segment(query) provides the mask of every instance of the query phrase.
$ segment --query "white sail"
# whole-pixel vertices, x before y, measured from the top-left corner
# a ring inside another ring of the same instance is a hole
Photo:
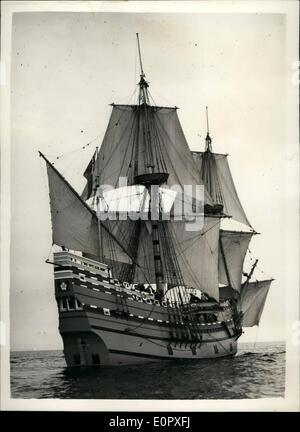
[[[243,312],[242,323],[242,327],[251,327],[259,324],[260,318],[262,314],[267,296],[272,280],[273,279],[261,281],[251,282],[242,289],[241,294],[239,308]]]
[[[230,285],[235,290],[239,292],[241,287],[243,265],[248,246],[253,233],[247,232],[225,231],[221,230],[220,233],[220,242],[222,243],[223,253],[220,247],[218,263],[219,283],[225,285]],[[230,280],[228,281],[227,271],[229,275]],[[226,265],[228,267],[226,272]]]
[[[69,249],[85,252],[98,256],[99,252],[98,224],[97,219],[84,203],[80,199],[75,192],[66,182],[63,178],[50,163],[47,163],[47,169],[49,188],[52,225],[52,234],[53,242],[57,245],[65,247]]]
[[[151,231],[151,222],[141,221],[141,226],[139,240],[136,255],[136,263],[134,275],[134,281],[138,283],[156,284],[155,266],[154,262],[153,247],[153,243]]]
[[[82,199],[72,187],[62,176],[50,162],[42,154],[40,155],[46,160],[49,188],[51,217],[52,221],[52,236],[54,244],[73,250],[79,251],[101,258],[118,261],[126,263],[132,263],[132,255],[129,254],[134,251],[131,239],[135,229],[135,224],[130,220],[98,220],[97,214]]]
[[[185,284],[196,289],[203,291],[215,300],[219,300],[218,273],[219,231],[220,221],[218,218],[206,217],[203,229],[200,231],[187,231],[184,221],[170,223],[177,260],[181,270],[183,279]]]
[[[186,186],[204,185],[200,174],[190,151],[179,121],[176,108],[147,106],[147,110],[143,106],[131,105],[114,105],[106,132],[101,146],[96,157],[94,155],[85,172],[88,182],[82,194],[82,199],[87,199],[95,194],[97,186],[108,185],[114,188],[119,188],[119,177],[127,177],[128,186],[136,184],[135,177],[149,172],[149,149],[151,149],[151,158],[155,172],[168,172],[167,186],[179,185],[182,189]],[[204,199],[206,205],[213,205],[212,199],[205,188]]]
[[[238,196],[233,180],[226,155],[209,152],[191,152],[196,163],[203,181],[214,203],[223,205],[223,209],[224,213],[230,216],[235,220],[249,226],[251,226],[245,213]]]
[[[100,192],[99,187],[97,194],[98,198],[90,197],[86,202],[95,212],[112,213],[112,212],[119,213],[128,213],[129,218],[133,212],[134,215],[138,213],[143,214],[143,213],[147,214],[151,207],[150,204],[150,195],[146,187],[142,185],[133,185],[131,186],[126,186],[114,189],[106,190]],[[158,187],[158,192],[159,194],[162,213],[169,213],[174,203],[177,193],[177,192],[165,187]]]

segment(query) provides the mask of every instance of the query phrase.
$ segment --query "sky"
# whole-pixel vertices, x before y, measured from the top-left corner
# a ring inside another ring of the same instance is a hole
[[[53,267],[45,263],[51,251],[51,230],[49,200],[45,164],[38,156],[39,149],[52,161],[61,154],[56,166],[77,190],[81,191],[84,185],[82,174],[96,146],[100,146],[111,111],[110,103],[129,103],[139,78],[136,32],[140,34],[144,70],[156,105],[179,106],[178,115],[191,150],[203,150],[206,131],[205,106],[209,106],[209,120],[214,152],[229,153],[229,162],[240,198],[252,226],[261,234],[254,237],[250,247],[253,256],[259,258],[257,278],[274,277],[259,328],[248,329],[240,341],[284,340],[285,336],[285,324],[286,275],[289,270],[292,282],[297,283],[296,270],[286,259],[286,173],[288,169],[285,144],[287,99],[286,28],[285,16],[281,14],[163,14],[30,12],[14,14],[12,28],[11,89],[11,282],[10,290],[11,324],[11,350],[60,349],[62,345],[58,330],[58,315],[54,294]]]

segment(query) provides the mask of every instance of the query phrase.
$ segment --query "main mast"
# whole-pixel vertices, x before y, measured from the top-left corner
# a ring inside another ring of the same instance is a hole
[[[164,279],[159,230],[159,221],[161,218],[161,207],[159,190],[159,186],[166,182],[169,176],[168,172],[159,172],[154,159],[151,126],[151,110],[148,89],[149,85],[145,79],[145,74],[143,69],[139,38],[139,34],[137,33],[137,40],[140,68],[139,94],[138,101],[138,129],[135,156],[135,183],[145,186],[149,192],[150,200],[148,213],[148,217],[151,221],[153,253],[154,261],[155,276],[158,296],[162,297],[164,293]],[[145,128],[143,132],[146,145],[145,148],[145,164],[146,172],[139,173],[138,169],[139,155],[139,145],[141,122],[141,115],[143,115]]]
[[[114,105],[105,135],[95,163],[95,170],[90,170],[93,164],[89,164],[86,177],[97,178],[97,184],[112,184],[116,188],[120,177],[128,177],[129,186],[143,186],[145,189],[139,205],[139,211],[147,213],[136,221],[131,221],[130,228],[122,223],[112,224],[115,234],[127,243],[127,247],[140,265],[134,265],[129,269],[128,263],[122,264],[124,260],[119,251],[112,248],[104,242],[105,259],[120,279],[126,266],[131,273],[126,279],[140,283],[155,284],[160,292],[171,290],[168,298],[172,296],[175,302],[181,303],[181,292],[183,287],[194,287],[207,293],[215,299],[219,298],[217,282],[215,275],[217,271],[217,242],[212,258],[213,272],[207,267],[202,267],[195,258],[212,253],[207,247],[218,241],[219,224],[208,215],[217,213],[211,197],[205,187],[204,196],[206,211],[205,226],[201,235],[197,232],[189,232],[185,226],[189,218],[182,221],[173,220],[173,215],[181,209],[182,214],[194,215],[194,211],[199,209],[200,200],[194,187],[189,196],[183,185],[197,186],[201,184],[201,178],[180,124],[175,107],[155,106],[150,95],[149,84],[146,80],[139,38],[136,34],[139,60],[140,76],[138,83],[138,96],[135,105]],[[180,185],[182,193],[168,191],[169,187]],[[141,188],[133,188],[130,193],[139,195]],[[171,220],[165,220],[165,212],[169,213]],[[192,249],[195,253],[190,257]],[[208,242],[205,237],[211,237]]]

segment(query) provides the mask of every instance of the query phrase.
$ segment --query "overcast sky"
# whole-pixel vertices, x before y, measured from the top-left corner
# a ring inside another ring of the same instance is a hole
[[[261,235],[254,238],[250,246],[253,256],[259,258],[258,268],[265,270],[265,274],[255,273],[259,278],[274,277],[257,337],[259,341],[284,339],[285,319],[285,301],[287,264],[285,254],[285,217],[288,210],[285,205],[286,139],[287,68],[285,56],[285,16],[280,14],[169,14],[47,13],[15,13],[12,30],[12,61],[11,92],[12,134],[11,305],[11,349],[54,349],[63,347],[58,330],[58,315],[54,294],[53,267],[44,263],[51,249],[51,231],[49,201],[45,165],[37,153],[39,149],[52,161],[57,156],[71,152],[57,163],[57,167],[79,192],[85,183],[81,175],[96,146],[101,144],[111,110],[110,103],[128,103],[138,81],[138,66],[135,33],[140,32],[144,68],[152,96],[157,104],[180,107],[178,114],[191,150],[203,150],[205,133],[205,105],[209,106],[210,128],[214,151],[228,153],[233,176],[242,202],[251,224]],[[247,331],[240,341],[255,340],[256,328]],[[84,150],[73,152],[93,140],[93,144]],[[288,268],[292,274],[296,269]]]

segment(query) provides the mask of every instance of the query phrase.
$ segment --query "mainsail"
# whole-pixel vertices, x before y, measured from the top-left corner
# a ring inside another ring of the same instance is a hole
[[[242,288],[239,307],[242,312],[242,323],[243,327],[251,327],[259,324],[260,319],[262,314],[267,296],[271,283],[274,279],[269,279],[271,280],[257,281],[248,283],[244,288]]]
[[[147,105],[118,105],[114,104],[108,126],[101,146],[97,154],[91,160],[85,172],[85,177],[89,180],[82,194],[84,200],[94,195],[99,186],[109,185],[115,188],[119,187],[119,178],[126,178],[128,186],[136,184],[136,178],[152,171],[159,173],[168,173],[166,184],[170,187],[177,185],[181,187],[187,186],[204,185],[190,151],[179,121],[176,108],[162,107]],[[212,206],[213,202],[205,187],[204,201],[207,206]],[[152,152],[149,156],[149,140],[151,141]]]
[[[218,261],[219,243],[218,245],[219,236],[220,220],[212,217],[206,217],[204,226],[201,231],[186,231],[185,222],[176,222],[171,225],[171,231],[175,240],[174,244],[178,261],[185,284],[205,292],[211,297],[217,300],[219,299],[218,280]]]

